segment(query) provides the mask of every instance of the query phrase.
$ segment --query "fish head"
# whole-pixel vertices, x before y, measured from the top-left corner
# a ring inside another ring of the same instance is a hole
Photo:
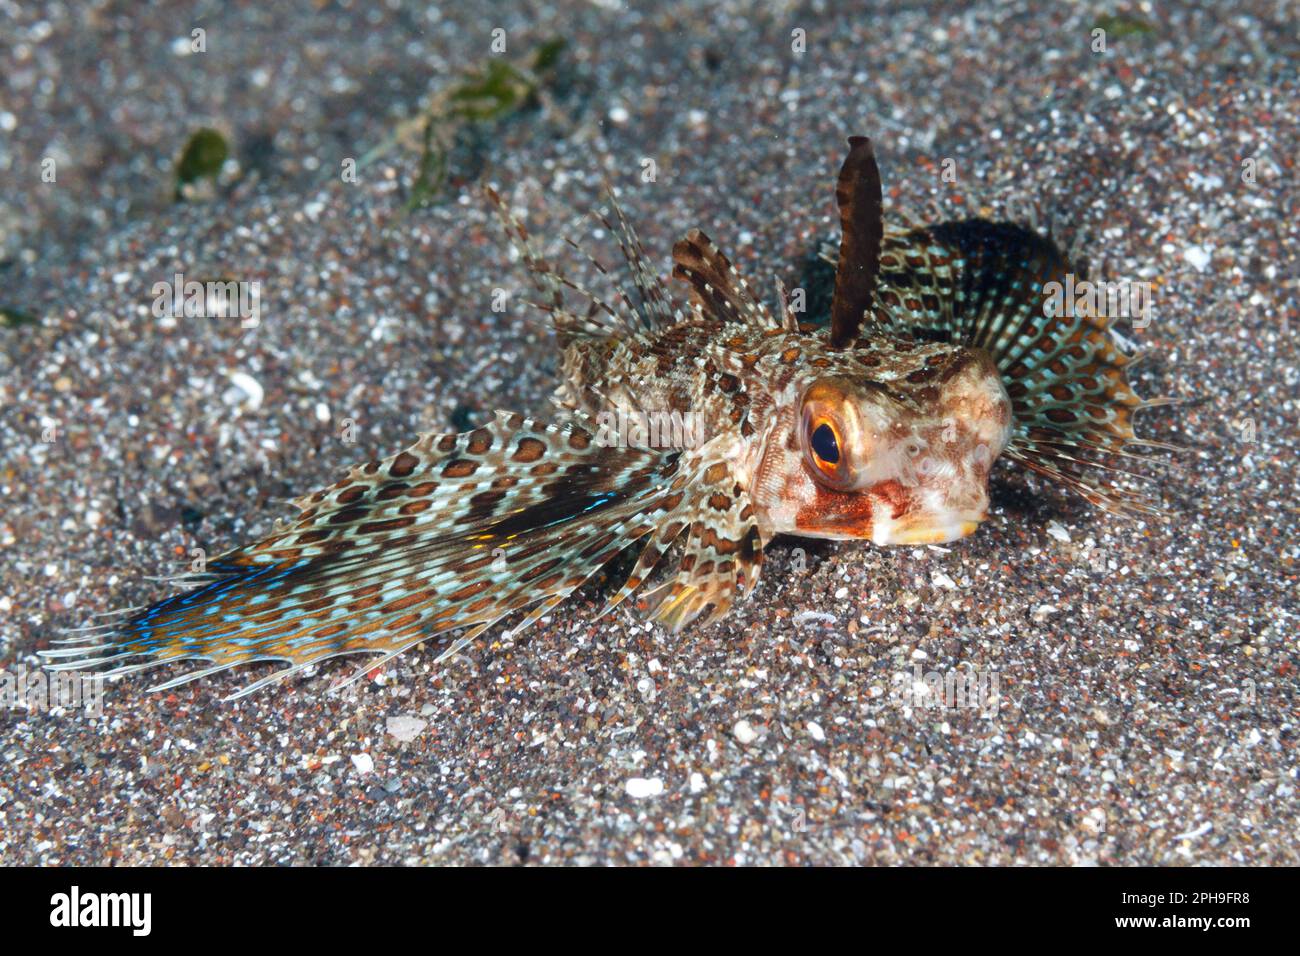
[[[768,438],[755,483],[755,505],[774,532],[837,539],[868,539],[880,545],[942,543],[966,536],[985,518],[989,502],[987,484],[992,464],[1007,444],[1012,422],[1011,403],[993,360],[981,349],[936,344],[893,369],[897,374],[846,373],[843,367],[803,381],[799,399]]]

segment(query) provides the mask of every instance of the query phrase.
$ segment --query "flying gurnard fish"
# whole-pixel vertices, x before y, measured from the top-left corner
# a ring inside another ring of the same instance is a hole
[[[557,419],[549,424],[506,412],[463,434],[427,434],[395,456],[356,467],[333,486],[296,499],[296,522],[209,562],[205,575],[179,579],[192,590],[81,631],[44,654],[63,670],[112,663],[111,676],[180,661],[206,662],[155,690],[258,661],[286,665],[238,692],[237,697],[326,659],[345,655],[380,654],[353,677],[432,637],[445,645],[438,660],[454,654],[503,617],[527,609],[515,631],[546,613],[623,552],[637,554],[629,576],[608,598],[605,614],[647,582],[670,548],[681,546],[676,568],[643,597],[652,618],[676,632],[706,612],[711,623],[758,583],[764,548],[777,534],[907,545],[951,541],[971,533],[987,514],[989,470],[1002,455],[1116,513],[1159,513],[1143,496],[1116,483],[1112,457],[1133,456],[1132,445],[1170,447],[1134,437],[1134,411],[1163,401],[1140,401],[1126,380],[1130,358],[1117,347],[1104,318],[1047,308],[1045,287],[1073,268],[1052,241],[1020,226],[974,218],[929,226],[884,224],[879,173],[869,139],[853,137],[837,183],[841,233],[829,327],[799,323],[778,283],[779,307],[771,311],[707,236],[695,229],[673,247],[673,276],[690,286],[689,302],[675,306],[615,202],[614,207],[630,285],[609,302],[567,279],[538,255],[523,227],[489,190],[549,313],[563,353]],[[610,439],[610,419],[639,422],[664,414],[696,423],[691,446]],[[581,311],[565,306],[566,290],[585,300]]]

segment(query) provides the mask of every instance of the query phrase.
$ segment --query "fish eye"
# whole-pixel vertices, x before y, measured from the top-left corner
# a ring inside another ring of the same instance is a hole
[[[807,458],[822,482],[834,488],[844,488],[851,479],[845,448],[842,443],[840,430],[834,419],[827,415],[809,416],[805,432],[805,447]]]
[[[840,452],[838,440],[833,426],[828,422],[822,422],[813,429],[810,440],[810,445],[819,464],[823,463],[833,466],[840,461]]]
[[[798,441],[802,448],[804,463],[812,478],[819,484],[837,491],[849,491],[857,481],[859,464],[865,451],[860,445],[863,439],[860,428],[854,428],[855,416],[851,397],[851,384],[837,379],[826,379],[812,384],[802,396],[801,423],[798,427]]]

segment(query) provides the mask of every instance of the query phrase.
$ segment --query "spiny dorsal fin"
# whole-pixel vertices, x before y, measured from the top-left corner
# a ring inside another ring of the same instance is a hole
[[[849,139],[850,151],[840,171],[836,192],[841,218],[841,235],[831,316],[831,346],[840,349],[856,338],[864,315],[872,306],[883,232],[881,180],[870,139],[854,136]]]
[[[781,324],[764,305],[753,297],[744,278],[738,274],[727,257],[721,252],[708,236],[698,229],[693,229],[673,246],[673,277],[686,281],[692,288],[692,298],[708,316],[727,322],[755,325],[764,328],[778,328]]]
[[[601,340],[612,337],[647,337],[682,320],[682,316],[672,308],[665,285],[650,265],[635,232],[621,210],[611,188],[608,197],[619,225],[617,231],[604,214],[596,213],[595,218],[617,238],[632,284],[616,288],[614,297],[607,300],[565,275],[537,252],[524,225],[510,210],[496,191],[487,186],[486,195],[496,208],[509,238],[526,266],[533,284],[543,301],[529,303],[550,315],[563,346],[576,337]],[[583,315],[568,308],[563,300],[566,288],[588,302],[588,309]],[[574,242],[565,236],[565,242],[586,257],[600,274],[608,276],[609,271]]]
[[[529,303],[549,315],[562,344],[574,337],[604,338],[613,335],[624,319],[620,311],[590,291],[567,278],[539,254],[524,225],[510,210],[501,196],[492,187],[484,187],[485,195],[495,208],[509,239],[524,263],[532,283],[543,301]],[[566,308],[563,291],[566,287],[586,300],[591,305],[585,316]]]
[[[634,228],[626,217],[611,186],[606,183],[607,198],[619,225],[617,232],[605,216],[597,214],[597,218],[612,234],[616,236],[632,281],[632,287],[636,294],[636,302],[632,303],[625,294],[624,300],[629,302],[632,314],[632,331],[653,335],[678,323],[682,317],[673,310],[666,287],[659,273],[651,266]]]

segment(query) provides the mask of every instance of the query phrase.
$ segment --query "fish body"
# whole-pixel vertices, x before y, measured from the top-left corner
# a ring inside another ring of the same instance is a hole
[[[57,670],[111,664],[118,675],[181,660],[207,663],[158,686],[164,688],[243,664],[272,661],[286,666],[244,688],[241,695],[332,657],[361,654],[393,656],[428,640],[452,655],[498,621],[523,611],[516,630],[543,615],[621,554],[633,569],[608,598],[606,613],[644,586],[677,550],[676,565],[642,596],[652,618],[673,630],[718,618],[758,584],[764,548],[778,534],[905,544],[951,541],[971,533],[988,514],[987,478],[998,457],[1008,457],[1114,512],[1156,513],[1147,499],[1111,481],[1110,457],[1134,455],[1132,414],[1144,406],[1126,382],[1127,357],[1114,344],[1107,321],[1088,314],[1054,315],[1045,305],[1044,287],[1072,270],[1052,242],[1016,225],[974,220],[919,226],[884,223],[879,174],[869,141],[855,136],[836,185],[842,226],[830,326],[801,322],[781,290],[775,310],[767,306],[708,237],[694,229],[673,248],[674,276],[690,289],[682,304],[650,268],[634,232],[616,208],[618,236],[630,279],[611,303],[575,284],[538,255],[523,225],[491,194],[553,322],[562,351],[562,379],[549,423],[505,411],[469,433],[425,436],[395,456],[355,467],[336,484],[296,500],[297,521],[211,562],[187,591],[75,635],[45,653]],[[565,302],[573,291],[587,303],[579,312]]]
[[[672,448],[677,439],[675,427],[687,438],[682,468],[696,472],[705,461],[723,461],[733,482],[747,495],[762,540],[783,533],[838,539],[868,538],[878,544],[941,542],[959,537],[986,516],[986,475],[1008,438],[1012,408],[995,367],[983,350],[879,333],[856,339],[847,349],[832,348],[829,329],[806,323],[792,327],[736,326],[701,317],[698,321],[680,324],[646,346],[621,341],[598,363],[584,362],[584,345],[570,345],[574,375],[557,396],[558,404],[606,423],[607,441]],[[804,410],[816,415],[819,395],[844,457],[858,457],[856,474],[847,474],[848,460],[840,462],[841,480],[823,466],[801,437],[816,425],[802,422]]]

